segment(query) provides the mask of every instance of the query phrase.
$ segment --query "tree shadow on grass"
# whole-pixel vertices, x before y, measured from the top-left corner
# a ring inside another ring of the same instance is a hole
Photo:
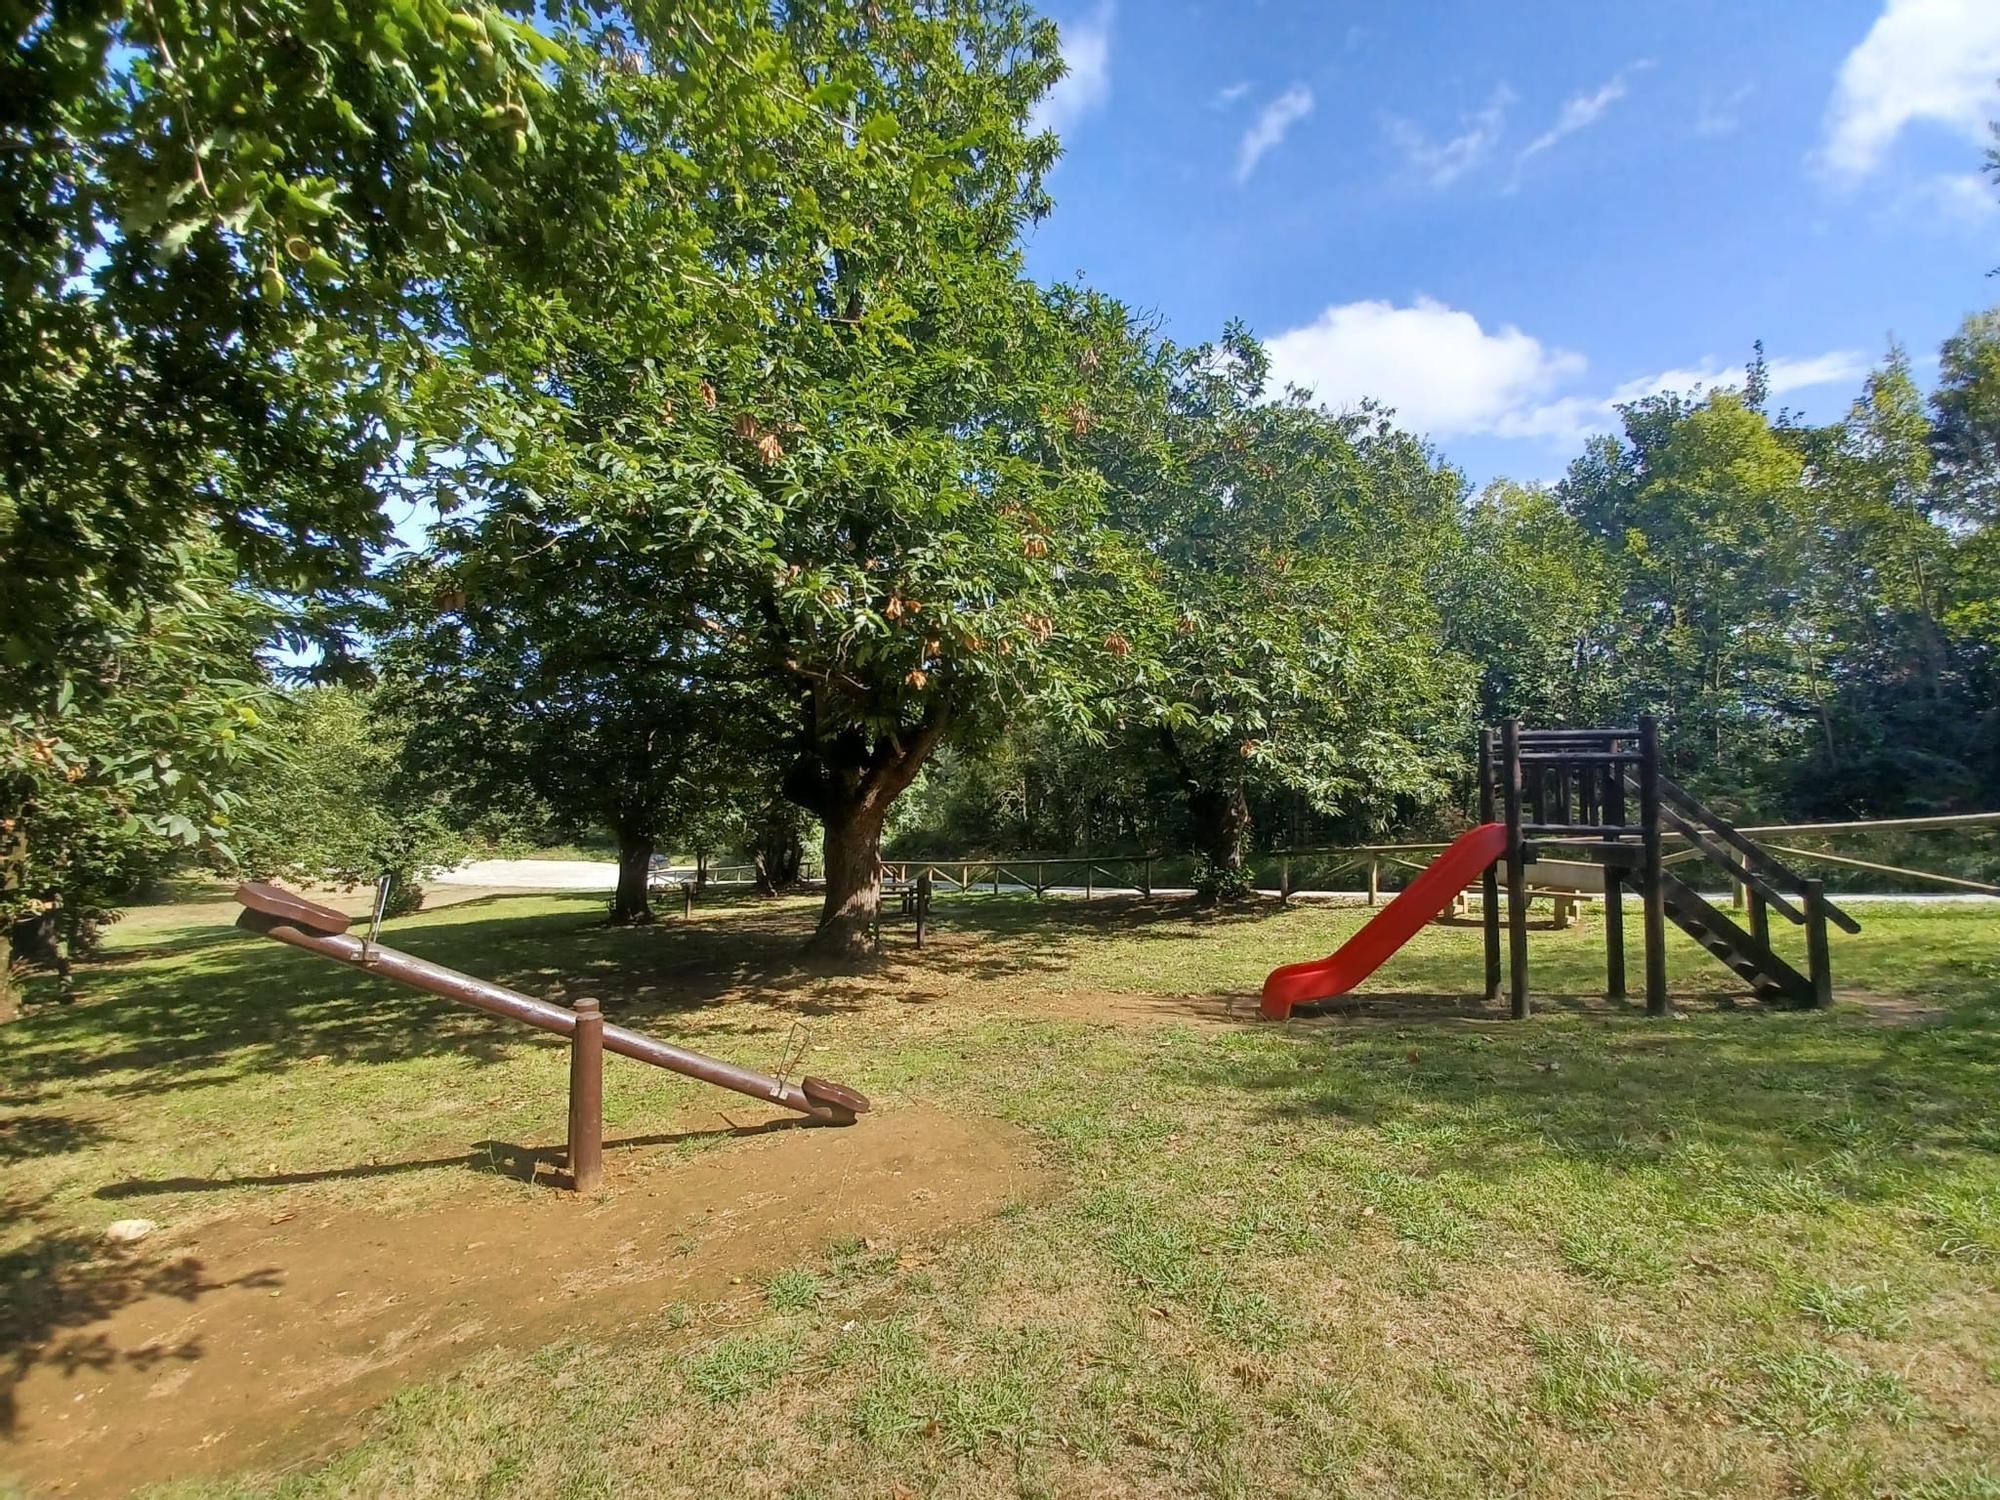
[[[882,955],[857,966],[820,961],[801,952],[813,920],[811,901],[742,897],[636,929],[602,925],[596,893],[535,897],[542,910],[510,915],[508,897],[483,897],[389,925],[384,941],[442,964],[561,1004],[596,997],[615,1020],[695,1044],[714,1036],[739,1042],[785,1031],[796,1018],[857,1011],[920,992],[1064,973],[1080,953],[1103,941],[1184,943],[1206,932],[1241,931],[1277,913],[1275,902],[1208,912],[1183,899],[1036,900],[1032,897],[956,898],[939,904],[933,942],[923,950],[897,945],[893,922]],[[111,978],[111,995],[36,1014],[10,1027],[0,1054],[0,1090],[9,1104],[29,1104],[53,1092],[114,1100],[204,1089],[307,1064],[387,1063],[449,1053],[486,1066],[553,1039],[233,929],[222,930],[146,970],[122,957],[99,972]]]
[[[67,1154],[107,1140],[107,1133],[93,1121],[75,1116],[56,1114],[17,1114],[0,1119],[0,1164],[25,1161],[44,1156]]]
[[[811,919],[800,903],[742,901],[726,911],[630,929],[597,923],[598,897],[585,893],[558,900],[558,911],[510,916],[502,898],[486,898],[388,926],[383,941],[452,968],[564,1005],[591,996],[617,1021],[697,1044],[709,1036],[741,1040],[785,1031],[799,1014],[826,1015],[881,1004],[932,978],[983,979],[1064,968],[1063,948],[1104,929],[1108,914],[1053,911],[1045,933],[1033,932],[1033,908],[979,931],[940,930],[937,947],[891,953],[855,966],[816,960],[800,951]],[[481,1065],[505,1062],[525,1046],[561,1046],[557,1039],[233,929],[171,958],[170,967],[148,972],[122,960],[105,966],[113,991],[74,1006],[34,1013],[9,1027],[0,1054],[0,1103],[29,1106],[60,1091],[68,1104],[94,1097],[109,1101],[206,1089],[308,1065],[389,1063],[448,1053]],[[712,1009],[750,996],[757,1005]],[[38,1154],[59,1148],[50,1136]]]

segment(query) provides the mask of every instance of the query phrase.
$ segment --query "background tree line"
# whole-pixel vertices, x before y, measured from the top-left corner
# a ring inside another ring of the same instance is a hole
[[[344,878],[438,862],[478,830],[603,829],[621,849],[615,919],[645,920],[647,860],[668,844],[755,847],[778,885],[816,835],[827,885],[816,943],[857,952],[875,906],[881,841],[1021,848],[1191,847],[1209,897],[1238,892],[1253,843],[1443,827],[1464,814],[1471,726],[1509,712],[1550,723],[1664,714],[1678,772],[1722,802],[1785,813],[1887,813],[1997,804],[1993,652],[2000,621],[2000,318],[1977,314],[1948,343],[1928,397],[1892,349],[1842,422],[1816,427],[1770,409],[1760,356],[1739,389],[1639,401],[1548,490],[1495,482],[1481,493],[1382,409],[1335,412],[1270,386],[1262,349],[1242,328],[1184,347],[1098,289],[1033,283],[1019,254],[1059,144],[1027,123],[1061,69],[1054,27],[1017,0],[814,0],[522,9],[408,0],[331,10],[289,1],[151,3],[19,16],[5,63],[5,341],[0,353],[0,714],[5,913],[30,947],[77,938],[135,882],[190,849],[217,866]],[[411,504],[437,520],[414,549],[395,543],[388,517]]]
[[[1350,840],[1455,827],[1471,807],[1468,749],[1475,727],[1514,713],[1534,723],[1628,723],[1641,711],[1662,714],[1676,773],[1727,808],[1798,819],[1937,813],[2000,806],[2000,700],[1995,679],[1995,442],[2000,430],[2000,312],[1971,315],[1941,349],[1939,384],[1925,397],[1901,349],[1891,348],[1841,421],[1815,426],[1769,406],[1761,352],[1736,386],[1651,397],[1620,410],[1621,433],[1594,440],[1553,487],[1496,481],[1474,496],[1445,465],[1412,445],[1407,476],[1388,485],[1342,468],[1353,508],[1383,529],[1332,544],[1271,523],[1229,482],[1210,483],[1234,549],[1283,548],[1284,587],[1232,612],[1246,636],[1213,656],[1191,649],[1174,674],[1174,703],[1205,702],[1207,665],[1223,665],[1242,702],[1238,717],[1210,714],[1237,763],[1212,771],[1263,844]],[[1173,794],[1185,776],[1160,729],[1172,706],[1158,703],[1149,716],[1113,725],[1102,744],[1079,745],[1030,715],[990,754],[942,763],[920,788],[899,835],[909,850],[1187,849],[1227,856],[1201,797]],[[1309,713],[1312,688],[1330,684],[1333,670],[1278,626],[1296,606],[1327,648],[1363,654],[1394,693],[1374,698],[1342,682],[1321,714]],[[1249,585],[1255,573],[1203,550],[1190,584],[1220,594]],[[1439,498],[1434,510],[1397,504],[1428,484]],[[1350,783],[1319,775],[1349,755],[1358,767]],[[1330,595],[1315,595],[1313,563],[1331,566]],[[1176,546],[1212,535],[1193,523],[1173,529]],[[1300,502],[1311,486],[1288,472],[1283,494]]]

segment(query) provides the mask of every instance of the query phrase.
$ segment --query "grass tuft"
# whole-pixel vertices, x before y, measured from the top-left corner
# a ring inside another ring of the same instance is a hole
[[[1844,1284],[1821,1282],[1808,1286],[1797,1294],[1796,1307],[1831,1333],[1851,1333],[1877,1339],[1888,1339],[1908,1329],[1910,1318],[1900,1295],[1887,1281]]]
[[[805,1266],[795,1266],[778,1271],[766,1283],[766,1300],[773,1309],[784,1311],[803,1311],[815,1305],[825,1288],[826,1282],[816,1270]]]
[[[1534,1404],[1545,1415],[1566,1426],[1591,1433],[1605,1431],[1613,1414],[1633,1408],[1651,1398],[1659,1388],[1661,1378],[1655,1367],[1631,1351],[1619,1333],[1600,1327],[1581,1329],[1531,1328],[1528,1340],[1542,1364],[1534,1384]]]
[[[1875,1369],[1821,1345],[1804,1345],[1779,1354],[1758,1357],[1751,1364],[1762,1385],[1745,1412],[1746,1421],[1759,1429],[1790,1438],[1816,1437],[1847,1432],[1866,1420],[1895,1426],[1913,1421],[1922,1410],[1915,1396],[1897,1374]]]
[[[687,1386],[711,1405],[731,1405],[775,1383],[791,1365],[796,1347],[784,1340],[770,1337],[744,1336],[725,1338],[682,1361]]]

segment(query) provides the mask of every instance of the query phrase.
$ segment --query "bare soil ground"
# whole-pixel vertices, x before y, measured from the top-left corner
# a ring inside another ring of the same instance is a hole
[[[587,1202],[521,1185],[547,1169],[560,1150],[530,1151],[431,1211],[399,1216],[356,1211],[227,1217],[76,1269],[69,1290],[82,1316],[49,1345],[22,1352],[8,1467],[41,1493],[111,1494],[169,1476],[296,1462],[350,1439],[353,1418],[396,1389],[494,1347],[528,1350],[578,1335],[602,1336],[639,1325],[667,1334],[674,1309],[738,1298],[759,1302],[769,1273],[842,1240],[925,1245],[1038,1193],[1043,1181],[1024,1137],[1010,1127],[913,1107],[847,1129],[793,1128],[791,1116],[740,1128],[741,1138],[672,1170],[642,1165],[658,1139],[607,1142],[618,1161],[612,1184]]]

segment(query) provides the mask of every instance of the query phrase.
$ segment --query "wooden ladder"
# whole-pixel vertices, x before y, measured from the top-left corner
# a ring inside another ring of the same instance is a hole
[[[1742,886],[1750,902],[1751,924],[1747,930],[1674,875],[1660,874],[1664,914],[1746,982],[1763,1000],[1811,1008],[1831,1003],[1831,983],[1825,931],[1828,922],[1853,935],[1861,930],[1854,918],[1825,897],[1820,882],[1800,876],[1664,774],[1658,778],[1661,821],[1688,840],[1693,847]],[[1771,909],[1806,929],[1809,973],[1803,973],[1775,953],[1768,939],[1768,913]]]

